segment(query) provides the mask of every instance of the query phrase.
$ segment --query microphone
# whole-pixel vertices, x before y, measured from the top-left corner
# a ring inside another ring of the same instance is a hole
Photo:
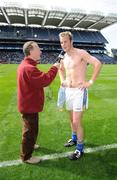
[[[62,50],[56,59],[57,62],[60,63],[61,59],[65,58],[64,57],[65,52]]]

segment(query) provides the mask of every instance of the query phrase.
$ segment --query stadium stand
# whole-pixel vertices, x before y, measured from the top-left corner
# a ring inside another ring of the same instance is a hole
[[[107,55],[106,45],[108,42],[102,34],[101,34],[100,30],[116,22],[117,22],[117,14],[109,14],[105,17],[103,13],[97,12],[90,12],[88,15],[85,11],[78,9],[74,9],[69,12],[62,8],[54,7],[52,9],[48,10],[41,6],[32,7],[27,9],[19,8],[19,4],[8,4],[5,6],[0,8],[0,63],[20,63],[24,56],[22,52],[23,43],[30,40],[36,41],[39,45],[43,53],[41,59],[41,63],[51,63],[55,62],[56,58],[61,50],[59,39],[59,33],[66,30],[66,28],[73,33],[74,46],[80,48],[84,49],[93,55],[99,58],[102,63],[111,63],[115,64],[116,62],[115,57],[111,57]],[[22,26],[16,25],[20,23]]]
[[[30,40],[34,40],[38,42],[40,47],[43,52],[41,63],[53,63],[55,60],[61,49],[59,41],[59,33],[67,29],[56,29],[46,28],[28,27],[24,27],[4,26],[0,26],[0,62],[3,63],[20,63],[23,57],[22,49],[24,42]],[[103,37],[101,33],[97,31],[77,30],[73,30],[69,29],[73,34],[74,46],[80,48],[84,49],[93,55],[99,58],[102,63],[116,63],[112,57],[110,57],[106,54],[105,43],[107,43],[107,40]]]
[[[115,60],[117,64],[117,49],[111,49],[112,54],[114,59],[115,59]]]

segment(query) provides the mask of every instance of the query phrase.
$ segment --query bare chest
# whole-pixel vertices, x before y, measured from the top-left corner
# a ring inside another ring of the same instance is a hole
[[[65,58],[64,61],[64,65],[65,69],[74,69],[82,66],[82,62],[80,58]]]

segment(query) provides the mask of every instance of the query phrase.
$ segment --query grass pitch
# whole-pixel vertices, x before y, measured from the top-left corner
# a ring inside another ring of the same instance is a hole
[[[36,180],[34,179],[43,180],[63,180],[67,178],[69,180],[100,180],[98,179],[106,180],[117,179],[117,149],[112,149],[86,155],[78,161],[74,162],[66,158],[45,161],[36,166],[23,164],[18,166],[0,168],[0,180]],[[103,65],[100,75],[97,80],[89,90],[89,109],[84,113],[83,122],[84,127],[85,131],[85,147],[95,147],[103,145],[117,143],[117,74],[117,65]],[[20,115],[17,110],[16,99],[16,73],[17,65],[12,65],[0,65],[0,162],[10,160],[20,159],[19,158],[21,139],[21,130],[22,124],[20,119]],[[74,150],[74,147],[68,149],[64,148],[63,144],[71,137],[71,131],[67,112],[64,110],[63,112],[59,112],[56,106],[57,96],[58,91],[60,82],[58,75],[55,80],[49,87],[45,88],[45,102],[44,111],[40,115],[40,131],[38,139],[38,143],[40,144],[41,148],[33,154],[37,156],[49,154],[65,152]],[[42,70],[46,71],[49,69],[50,65],[39,65]],[[88,79],[90,79],[92,72],[92,68],[88,65]]]

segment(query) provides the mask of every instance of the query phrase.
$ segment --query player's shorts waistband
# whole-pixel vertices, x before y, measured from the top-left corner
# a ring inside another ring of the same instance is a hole
[[[66,90],[77,91],[75,90],[83,91],[84,90],[88,88],[85,88],[81,89],[77,87],[67,87],[65,88]]]

